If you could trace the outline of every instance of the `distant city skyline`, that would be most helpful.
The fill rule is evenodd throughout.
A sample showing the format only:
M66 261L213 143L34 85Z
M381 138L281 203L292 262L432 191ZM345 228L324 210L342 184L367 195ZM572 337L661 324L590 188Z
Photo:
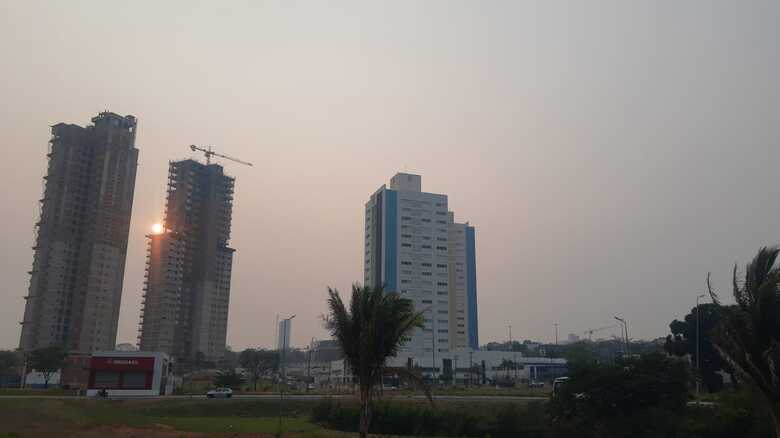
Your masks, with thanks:
M210 145L225 153L254 163L254 168L214 158L237 181L232 228L233 263L226 343L236 349L275 345L276 315L295 315L295 340L326 339L321 317L326 311L326 287L346 291L363 277L364 203L380 182L399 171L425 175L427 192L452 194L447 207L477 226L480 342L507 341L509 324L514 338L553 342L556 323L561 337L613 324L615 314L629 321L631 337L651 339L668 333L668 323L689 313L709 271L722 297L728 296L732 265L745 266L760 246L780 243L777 171L780 131L780 2L672 2L607 0L600 2L465 1L296 3L271 1L206 5L183 1L104 3L77 0L70 2L3 2L0 6L0 48L5 60L0 102L0 143L5 153L0 163L0 203L3 207L0 260L0 349L18 347L33 258L34 234L51 125L62 122L82 125L103 110L137 116L139 156L116 343L135 343L142 300L147 233L163 219L168 162L203 157L189 150L189 144Z

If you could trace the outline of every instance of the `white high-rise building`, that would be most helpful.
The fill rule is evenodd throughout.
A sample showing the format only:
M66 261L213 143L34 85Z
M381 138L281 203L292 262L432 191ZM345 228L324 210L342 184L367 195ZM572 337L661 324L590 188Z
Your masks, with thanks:
M279 321L278 326L278 330L277 349L286 351L290 348L291 340L291 325L292 321L290 318Z
M478 348L474 228L466 224L455 224L453 214L448 211L447 195L422 192L420 175L398 173L391 180L389 189L384 185L375 192L365 206L365 259L364 284L371 286L383 286L387 292L396 292L413 301L417 310L424 311L424 328L417 330L404 348L424 352L443 353L462 348Z

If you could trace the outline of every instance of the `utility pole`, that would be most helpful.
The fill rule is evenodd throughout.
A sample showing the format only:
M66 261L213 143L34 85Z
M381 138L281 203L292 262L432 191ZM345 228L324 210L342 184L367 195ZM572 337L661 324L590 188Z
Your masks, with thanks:
M458 354L454 355L454 359L453 376L452 385L455 386L457 385L457 370Z
M614 316L615 319L621 323L624 340L625 350L625 355L628 356L629 354L628 333L627 325L627 321L624 319L617 316Z
M435 319L435 315L431 318L432 324L432 378L434 386L436 382L436 361L435 357L436 345L435 338L436 330Z
M473 350L469 350L469 387L472 386L473 368Z
M309 392L309 388L311 377L311 353L312 355L311 345L307 348L308 350L307 371L306 388L306 392ZM312 341L313 343L313 338Z
M700 359L700 314L699 305L700 307L699 299L705 297L705 294L701 294L696 297L696 367L697 371L696 382L696 392L697 398L700 394L700 382L701 378Z
M511 325L512 324L508 325L509 337L509 351L512 351L512 329Z
M286 357L287 329L291 321L296 315L293 315L283 320L282 335L282 342L280 346L280 363L281 377L279 385L279 396L280 394L279 405L278 432L277 435L281 437L282 435L282 424L283 402L284 387L281 382L282 378L284 381L284 385L286 385L286 372L285 367Z

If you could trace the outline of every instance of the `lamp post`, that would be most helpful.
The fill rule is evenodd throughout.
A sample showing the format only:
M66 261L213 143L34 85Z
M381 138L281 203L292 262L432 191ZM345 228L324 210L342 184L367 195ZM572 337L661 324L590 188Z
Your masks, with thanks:
M472 385L473 364L473 350L469 350L469 387L473 386Z
M555 331L555 345L558 345L559 342L558 337L558 323L554 323Z
M431 320L432 322L432 375L431 373L432 379L432 385L435 386L437 382L436 375L436 357L435 353L436 349L436 324L435 315L433 315Z
M705 297L705 294L701 294L696 297L696 367L697 371L696 382L696 394L698 398L700 391L700 382L701 378L700 361L700 322L699 299Z
M457 369L458 357L457 353L454 357L453 377L452 384L453 386L457 386Z
M278 432L278 436L282 436L282 424L283 402L284 387L282 384L281 379L285 380L284 383L286 386L286 372L285 368L286 356L286 352L287 334L290 322L296 315L293 315L288 318L282 320L283 324L282 331L282 342L280 346L280 371L279 394L280 394L279 405Z
M614 316L615 319L621 323L624 340L625 348L625 355L628 356L629 352L628 339L628 335L627 324L626 320L617 316Z

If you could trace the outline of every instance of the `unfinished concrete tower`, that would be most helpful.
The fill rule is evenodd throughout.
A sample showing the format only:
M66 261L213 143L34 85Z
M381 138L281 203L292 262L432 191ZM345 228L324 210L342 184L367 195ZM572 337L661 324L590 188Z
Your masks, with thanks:
M162 232L149 235L146 282L139 329L139 347L143 350L168 352L183 366L199 361L218 362L224 357L227 328L233 249L229 247L234 178L224 175L222 167L216 164L202 164L193 160L170 162L165 220Z
M44 178L44 193L40 203L40 218L37 222L33 263L21 331L20 350L28 351L58 344L73 352L87 352L113 349L116 339L138 155L135 145L137 122L133 116L122 116L109 112L103 112L92 119L93 124L86 127L61 122L51 127L52 135L49 144L47 174Z

